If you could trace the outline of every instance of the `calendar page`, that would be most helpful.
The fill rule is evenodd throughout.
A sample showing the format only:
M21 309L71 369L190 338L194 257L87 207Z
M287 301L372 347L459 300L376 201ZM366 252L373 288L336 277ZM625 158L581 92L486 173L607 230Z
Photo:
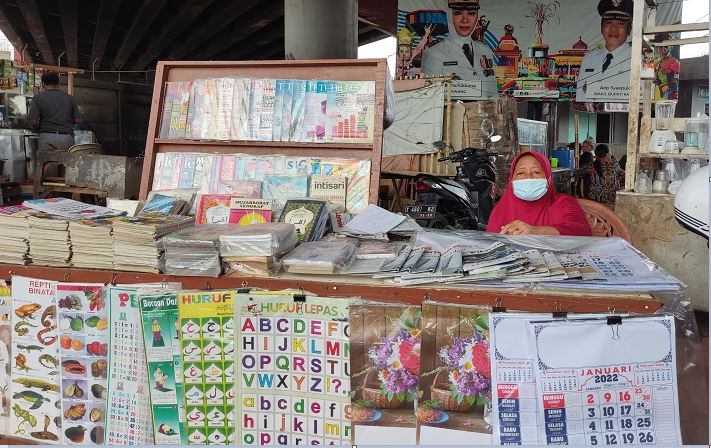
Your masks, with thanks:
M145 359L140 310L136 288L112 287L108 288L109 316L110 321L109 348L108 391L99 391L100 396L107 399L107 410L105 444L110 445L148 445L153 443L152 419L147 370Z
M350 388L350 327L348 317L349 300L306 296L303 302L294 300L294 294L258 293L240 294L235 316L238 325L235 337L237 352L238 417L239 445L339 445L350 444L350 419L351 415Z
M571 321L533 322L529 326L529 348L535 355L535 373L538 412L542 417L538 424L539 443L581 445L681 445L678 407L674 321L670 316L624 317L620 325L609 325L606 319Z

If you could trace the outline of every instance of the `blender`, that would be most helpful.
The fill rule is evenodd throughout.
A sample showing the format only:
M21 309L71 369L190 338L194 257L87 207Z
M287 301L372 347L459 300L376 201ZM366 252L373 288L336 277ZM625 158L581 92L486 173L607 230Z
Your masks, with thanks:
M671 122L675 112L676 100L663 100L655 103L655 129L651 135L649 151L653 153L665 153L666 142L676 142L676 136L674 132L671 128Z
M708 131L708 117L703 117L699 114L696 118L688 118L685 124L684 143L682 153L703 153L707 152Z

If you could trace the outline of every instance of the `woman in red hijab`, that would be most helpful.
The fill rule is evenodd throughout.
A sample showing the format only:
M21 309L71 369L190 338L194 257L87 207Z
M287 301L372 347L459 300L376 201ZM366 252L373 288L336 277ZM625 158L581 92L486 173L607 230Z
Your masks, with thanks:
M556 192L552 179L552 169L546 157L533 151L527 151L518 155L512 162L507 190L492 212L486 231L514 235L529 234L554 235L591 236L591 230L584 211L575 199L568 195Z

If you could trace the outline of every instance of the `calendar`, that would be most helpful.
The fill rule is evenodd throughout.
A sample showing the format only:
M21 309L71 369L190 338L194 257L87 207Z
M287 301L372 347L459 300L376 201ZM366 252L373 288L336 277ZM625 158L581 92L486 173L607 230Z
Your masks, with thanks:
M100 395L107 400L107 409L105 443L109 445L148 445L153 443L153 436L149 388L142 333L140 309L136 289L132 288L110 286L108 290L109 312L109 349L108 390L101 391Z
M177 294L164 290L139 291L139 299L141 310L141 318L153 416L153 430L156 444L165 444L178 445L187 443L185 423L183 384Z
M186 429L188 443L199 445L224 445L233 444L235 440L235 393L234 307L236 291L204 291L200 292L182 292L178 294L179 321L180 325L182 369L185 403Z
M349 300L307 296L301 301L295 301L294 293L253 293L239 295L235 318L238 325L234 341L237 348L238 424L239 434L238 445L339 445L350 444L350 372L349 367L350 349L348 311Z
M682 441L680 433L677 386L674 320L670 315L649 317L624 317L621 324L614 323L610 325L606 319L536 322L529 323L529 348L535 355L535 372L537 409L540 416L538 427L539 444L597 445L680 445Z

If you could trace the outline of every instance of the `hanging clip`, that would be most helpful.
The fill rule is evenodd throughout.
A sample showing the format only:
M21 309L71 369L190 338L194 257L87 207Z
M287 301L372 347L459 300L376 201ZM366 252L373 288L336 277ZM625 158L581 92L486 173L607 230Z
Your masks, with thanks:
M247 281L243 281L243 283L242 281L239 289L238 287L237 293L242 294L247 294L252 290L250 289L252 288L248 287L248 283Z
M108 284L114 286L116 286L117 279L117 275L114 273L112 273Z
M553 318L566 318L568 313L563 311L562 310L561 302L560 301L556 301L554 305L554 310L552 314Z
M68 272L64 274L63 281L65 282L69 282L70 277L70 273Z
M211 285L209 281L205 281L205 290L207 291L211 291L212 289Z
M622 321L622 317L620 316L607 316L607 324L611 327L612 335L612 339L617 341L620 337L619 332L619 325L621 325Z
M165 276L161 282L161 289L167 289L168 284L167 279Z
M8 272L11 277L15 276L16 275L14 271L10 270Z
M299 293L293 295L293 301L297 303L305 303L306 299L306 294L305 296L303 288L299 288Z
M506 308L502 306L502 299L497 297L495 300L495 305L496 306L492 307L492 312L506 312Z

